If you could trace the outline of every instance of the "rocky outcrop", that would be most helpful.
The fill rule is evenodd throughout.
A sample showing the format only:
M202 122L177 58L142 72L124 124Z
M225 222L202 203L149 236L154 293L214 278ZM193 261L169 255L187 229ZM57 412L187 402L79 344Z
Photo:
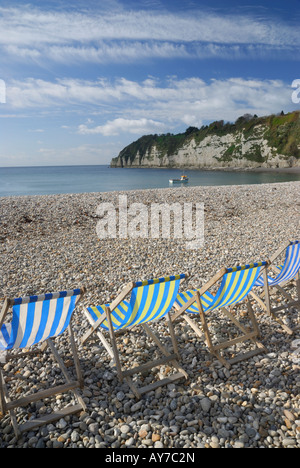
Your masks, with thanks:
M112 159L111 167L165 167L218 169L219 168L237 168L242 169L262 167L273 168L300 166L300 149L299 140L295 139L294 131L293 136L293 147L289 146L284 147L277 142L285 139L289 142L291 129L291 121L281 116L275 129L270 127L270 120L266 121L259 119L253 125L250 131L248 127L238 129L231 127L229 132L220 132L206 131L206 135L198 136L202 130L191 132L183 139L181 144L171 152L167 145L162 145L162 136L154 135L151 142L148 135L147 145L143 144L141 139L136 142L120 151L119 157ZM297 123L299 127L299 114Z

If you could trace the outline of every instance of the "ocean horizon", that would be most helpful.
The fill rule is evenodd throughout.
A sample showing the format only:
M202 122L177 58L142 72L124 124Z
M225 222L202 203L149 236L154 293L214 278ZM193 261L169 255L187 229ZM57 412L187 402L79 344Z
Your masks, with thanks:
M264 170L255 171L215 170L205 170L191 169L184 171L188 178L188 183L182 184L170 184L169 179L179 178L182 173L182 169L170 168L111 168L108 164L104 165L56 166L0 167L0 197L35 195L48 195L72 193L104 192L164 188L183 186L213 186L276 183L300 180L300 171Z

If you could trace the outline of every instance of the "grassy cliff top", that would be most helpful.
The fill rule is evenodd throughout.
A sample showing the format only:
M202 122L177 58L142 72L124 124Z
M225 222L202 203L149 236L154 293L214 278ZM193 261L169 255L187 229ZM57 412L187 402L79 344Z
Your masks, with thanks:
M237 134L242 132L246 138L251 136L259 126L264 127L264 138L268 140L269 146L276 148L278 153L287 156L293 156L300 159L300 110L285 114L272 115L261 117L254 115L246 114L238 118L235 123L226 123L222 120L213 122L209 125L203 126L199 129L196 127L189 127L184 133L176 134L156 134L146 135L131 143L122 150L117 158L113 158L112 165L114 165L120 158L127 163L127 161L133 161L138 153L141 159L149 151L155 146L161 156L174 154L193 139L197 145L208 136L215 135L220 137L227 134Z

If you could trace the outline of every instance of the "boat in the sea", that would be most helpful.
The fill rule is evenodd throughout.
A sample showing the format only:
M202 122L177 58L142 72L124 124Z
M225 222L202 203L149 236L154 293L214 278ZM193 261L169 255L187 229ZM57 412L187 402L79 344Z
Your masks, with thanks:
M169 181L171 184L174 183L184 183L188 182L188 177L185 175L180 175L182 176L178 179L169 179Z

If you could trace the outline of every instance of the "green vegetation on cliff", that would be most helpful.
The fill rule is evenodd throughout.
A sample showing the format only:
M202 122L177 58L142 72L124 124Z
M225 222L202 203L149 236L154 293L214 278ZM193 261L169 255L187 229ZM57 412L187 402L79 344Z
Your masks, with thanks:
M176 134L156 134L143 136L123 149L116 158L112 159L111 166L120 166L131 165L134 161L141 166L143 159L146 154L150 154L151 150L155 147L159 157L170 156L176 154L181 148L189 143L193 139L197 145L207 137L213 135L220 137L229 134L236 136L242 133L246 139L250 139L255 135L255 131L259 128L263 128L263 138L267 141L269 146L278 154L282 155L287 158L292 157L300 160L300 111L296 111L285 115L282 111L281 114L262 117L255 115L246 114L238 118L235 123L226 123L222 120L213 122L209 125L203 126L199 129L195 127L189 127L184 133ZM259 146L255 147L255 151L245 154L239 154L239 145L237 140L237 145L231 145L224 153L222 157L223 161L229 161L235 158L243 158L260 163L264 162Z

